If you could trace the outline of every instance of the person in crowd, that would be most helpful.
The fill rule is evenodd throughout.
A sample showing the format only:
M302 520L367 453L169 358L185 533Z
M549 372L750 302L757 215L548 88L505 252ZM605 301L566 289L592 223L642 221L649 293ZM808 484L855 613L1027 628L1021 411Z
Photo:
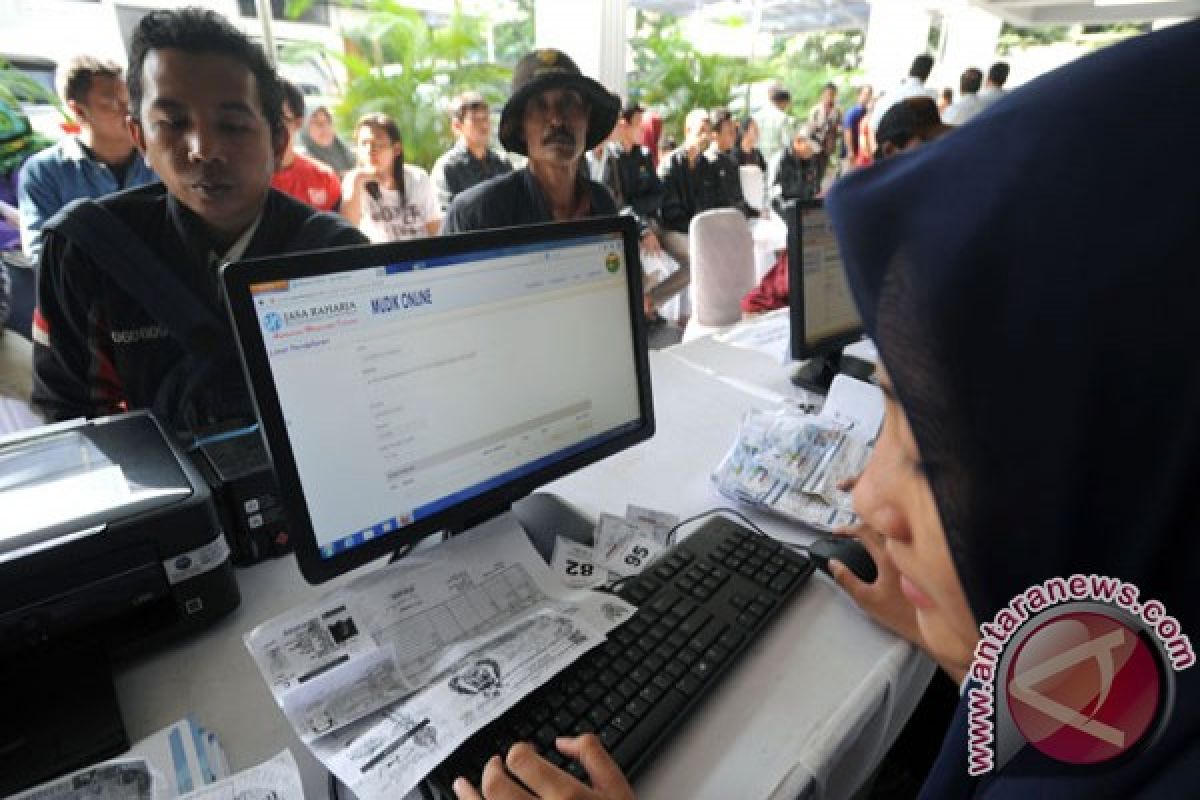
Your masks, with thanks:
M614 128L622 102L598 82L582 74L576 64L563 52L552 49L540 49L523 56L514 69L511 94L502 111L499 134L504 148L529 158L526 167L474 187L455 198L448 210L442 232L450 233L616 214L617 209L607 188L588 178L583 154L605 140Z
M256 419L221 298L217 267L237 259L366 242L363 236L335 215L318 211L269 187L288 135L282 117L283 99L279 80L262 50L215 11L149 11L133 30L129 60L130 133L141 157L162 178L162 182L109 196L52 219L45 228L34 328L34 405L50 420L91 417L142 408L152 409L169 429L194 433ZM146 276L154 276L155 286L140 287Z
M673 136L667 135L662 137L658 148L656 169L660 169L662 164L679 146L678 142Z
M954 91L952 87L944 87L940 92L936 102L939 113L944 114L946 110L954 103Z
M884 92L879 98L870 118L872 129L878 129L879 122L884 114L891 106L907 97L918 96L928 96L935 99L934 93L926 89L925 84L928 79L933 67L934 61L933 57L927 54L920 54L914 58L907 77L896 86Z
M961 699L919 796L933 798L1189 797L1200 782L1200 670L1183 660L1139 678L1124 667L1141 645L1152 652L1200 627L1200 538L1194 535L1200 515L1200 371L1178 366L1191 364L1200 318L1188 310L1200 290L1200 272L1176 267L1191 262L1198 245L1195 193L1200 167L1195 161L1146 174L1141 202L1111 215L1109 162L1114 148L1152 149L1162 136L1155 128L1125 126L1129 108L1142 103L1168 111L1171 129L1191 139L1200 135L1190 78L1200 72L1194 20L1102 50L1039 78L1011 100L1013 113L980 118L970 136L954 135L905 157L903 167L859 171L834 186L829 207L856 307L880 354L885 413L877 444L852 493L861 524L853 531L876 563L878 578L864 584L835 559L830 566L836 581L872 618L923 648L962 687ZM1105 638L1082 621L1083 612L1121 621L1119 647L1085 652L1074 673L1051 673L1060 707L1083 710L1078 720L1122 720L1117 755L1084 727L1045 717L1041 730L1070 737L1056 760L1026 727L984 776L968 773L980 682L992 683L985 724L1017 701L1006 678L990 676L976 656L982 622L1010 634L1004 619L1031 617L1024 630L1044 630L1046 611L1076 611L1041 639L1022 639L1041 666ZM594 734L559 738L554 746L583 767L589 787L543 760L529 744L520 743L486 764L481 793L462 778L454 784L458 799L633 800L632 789ZM1027 600L1030 588L1075 575L1111 577L1159 604L1172 632L1109 601L1068 606ZM1044 425L1012 412L1011 381L1013 374L1042 389ZM1063 96L1093 111L1087 115L1061 114ZM1134 335L1112 336L1112 319L1119 318ZM972 174L970 204L960 192L963 174ZM1022 634L1019 629L1001 654L1011 657Z
M809 112L808 121L809 132L822 148L817 158L817 177L818 185L822 184L827 171L839 144L843 122L843 112L837 105L838 90L836 85L831 82L824 85L821 91L819 100Z
M319 210L336 211L340 205L341 197L340 181L332 168L294 149L303 126L305 106L304 96L296 85L286 80L281 80L284 100L282 117L288 136L284 151L280 159L280 164L271 181L271 186Z
M760 134L760 147L767 162L771 163L778 153L790 146L791 136L795 126L792 118L789 113L792 101L791 94L786 88L775 84L768 89L768 102L756 116Z
M872 122L874 107L878 98L873 96L870 100L866 110L858 126L858 147L854 167L859 168L873 164L873 157L876 147L874 129Z
M759 214L747 204L743 195L737 165L731 158L720 151L714 136L709 113L701 109L693 109L685 118L685 143L659 165L665 191L661 215L665 229L664 236L672 242L672 247L685 248L691 219L697 214L715 208L737 207L747 218L755 218ZM733 120L729 117L723 119L722 127L727 138L732 136Z
M643 117L640 142L650 152L656 171L661 154L668 153L674 149L674 145L668 148L662 141L663 123L662 116L653 109L646 111Z
M491 121L489 105L479 92L469 91L461 94L453 101L451 112L451 125L456 138L455 145L435 161L431 174L437 193L439 205L444 212L458 194L493 177L511 172L512 166L509 160L490 147Z
M978 68L970 67L963 72L960 78L960 98L941 113L942 120L946 123L952 125L961 125L967 122L984 108L985 104L978 96L983 80L983 74Z
M304 153L333 169L340 179L356 165L356 158L353 152L336 132L332 115L326 106L318 106L312 110L301 133L301 147Z
M791 200L808 201L819 195L821 191L820 175L821 145L805 123L795 133L790 147L779 155L772 167L769 186L772 207L780 214L785 203Z
M913 97L905 100L891 108L880 123L883 140L882 149L875 160L882 161L936 139L951 129L936 118L936 109L932 100L926 97ZM742 298L740 305L744 316L750 316L789 306L789 255L787 249L779 252L775 262L764 275L759 284Z
M715 152L725 156L736 164L738 159L735 150L738 128L732 113L726 108L718 108L710 111L710 125L712 132L710 147Z
M984 107L1001 98L1006 92L1005 88L1011 68L1007 62L999 61L991 65L988 71L983 89L979 93L979 100Z
M396 123L388 115L376 112L365 115L355 125L355 138L358 154L358 166L343 177L343 215L373 242L378 243L426 237L437 234L441 224L442 213L433 184L428 174L419 167L405 163L402 137Z
M123 80L121 67L115 63L88 56L77 56L68 63L61 80L60 95L80 126L79 134L68 136L25 162L18 179L18 203L21 219L21 234L24 251L35 265L39 262L42 245L42 228L48 220L73 200L80 198L98 198L119 190L143 185L157 180L155 174L138 155L126 124L126 117L129 112L129 94Z
M767 170L767 163L763 152L758 148L759 136L759 129L757 123L752 116L746 116L740 122L738 132L737 142L733 152L738 166L757 166L762 170L765 178Z
M644 305L647 319L655 324L662 319L657 310L687 287L690 279L689 254L686 247L680 248L678 239L665 237L659 218L664 191L647 148L638 144L644 110L635 103L627 103L621 110L611 140L602 146L608 151L610 167L602 180L592 176L608 188L621 214L629 214L637 220L644 262L659 261L656 257L665 250L678 267L664 275L644 272Z
M949 131L951 127L943 123L933 100L927 97L911 97L893 106L884 116L876 133L877 149L874 157L877 162L897 153L911 149L935 139Z
M849 171L858 165L858 157L861 128L873 98L873 88L869 85L864 85L859 90L856 103L846 112L844 119L842 148L844 168L843 172Z
M0 328L12 329L26 339L30 338L35 289L33 263L22 251L17 185L20 169L29 158L53 145L52 141L34 132L29 118L19 107L0 100L0 266L7 277L3 279L7 288L0 317ZM31 362L31 358L22 367L29 374Z

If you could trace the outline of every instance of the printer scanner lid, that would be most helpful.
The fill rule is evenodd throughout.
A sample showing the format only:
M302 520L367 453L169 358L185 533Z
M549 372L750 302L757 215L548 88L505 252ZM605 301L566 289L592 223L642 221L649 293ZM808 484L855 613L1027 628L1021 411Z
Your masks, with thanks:
M131 413L89 421L80 420L23 431L0 440L0 564L89 535L102 535L108 525L124 518L172 505L191 496L194 490L163 430L148 412Z

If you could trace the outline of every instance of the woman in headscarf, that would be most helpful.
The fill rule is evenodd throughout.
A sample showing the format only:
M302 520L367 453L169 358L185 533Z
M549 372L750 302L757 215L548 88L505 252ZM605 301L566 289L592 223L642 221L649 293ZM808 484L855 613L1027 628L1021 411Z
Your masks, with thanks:
M1196 369L1200 288L1200 161L1143 171L1136 194L1113 196L1110 167L1113 152L1153 152L1158 135L1124 122L1134 103L1167 110L1171 129L1192 140L1200 136L1195 76L1200 75L1200 22L1191 22L1118 45L1050 74L997 102L961 131L839 181L828 200L855 301L882 358L887 415L872 459L855 488L855 505L864 523L857 532L880 568L876 582L866 585L835 564L837 580L874 618L923 646L966 690L922 793L928 798L1194 798L1200 785L1200 669L1167 663L1159 673L1158 722L1123 755L1084 765L1050 757L1023 738L1001 755L996 769L974 779L968 773L968 699L981 676L971 665L981 629L1029 587L1074 575L1112 576L1137 587L1145 604L1154 597L1185 634L1200 627L1200 370ZM633 794L594 737L561 740L562 753L582 760L597 791L575 786L521 751L516 776L544 798L630 798ZM1107 695L1105 661L1097 657L1082 679L1096 681L1078 701L1076 722L1086 726L1129 698ZM492 764L484 774L489 800L529 797ZM1107 662L1110 686L1124 670L1119 658ZM456 786L461 799L478 797L464 781ZM1034 616L1015 641L1045 618ZM1000 669L997 688L1010 676Z
M300 136L303 152L329 166L341 177L355 167L356 161L354 153L336 133L332 116L326 107L320 106L312 110L302 129Z
M1200 627L1200 423L1200 377L1194 348L1200 340L1200 225L1200 162L1144 171L1135 192L1114 197L1109 168L1114 152L1153 152L1155 135L1122 124L1124 110L1136 102L1167 110L1171 129L1200 137L1195 77L1200 74L1200 23L1193 22L1116 46L1045 76L994 106L971 126L926 147L843 179L828 199L850 281L865 326L877 343L886 370L887 416L874 458L855 489L855 504L867 527L860 536L881 567L882 578L869 587L841 569L838 581L876 618L919 641L956 679L976 677L970 668L981 628L1023 591L1057 576L1108 575L1138 587L1143 602L1157 598L1187 633ZM962 702L924 791L929 797L1194 797L1200 785L1200 669L1176 672L1174 706L1156 742L1135 754L1086 767L1056 761L1025 742L997 772L968 777L968 695Z

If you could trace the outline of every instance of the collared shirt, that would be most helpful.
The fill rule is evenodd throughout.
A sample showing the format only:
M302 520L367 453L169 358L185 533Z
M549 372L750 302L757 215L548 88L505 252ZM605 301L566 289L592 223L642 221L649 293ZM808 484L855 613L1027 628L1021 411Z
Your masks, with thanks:
M529 168L525 167L476 186L457 196L447 210L442 229L443 234L499 228L554 221L552 211L539 184ZM605 187L581 175L580 179L590 194L590 216L609 216L618 213L613 199Z
M963 125L986 107L986 103L975 93L961 95L959 100L950 105L942 114L942 122L951 125Z
M835 105L827 109L823 103L818 103L810 111L808 119L812 136L820 143L824 160L828 161L836 150L843 122L843 111Z
M768 163L782 150L790 146L795 123L792 117L770 102L756 115L755 119L760 131L759 147Z
M509 173L513 170L512 163L489 148L482 160L475 157L460 139L452 149L442 155L434 164L431 174L441 209L445 211L458 194L494 177Z
M1007 94L1007 90L1002 88L990 87L984 87L978 94L978 98L981 104L981 109L985 108L1000 99Z
M269 190L259 219L219 256L201 220L158 184L118 193L98 202L140 237L195 304L191 317L200 313L222 322L223 330L202 356L190 351L136 296L122 288L121 277L132 268L121 262L100 260L104 257L47 225L34 324L34 404L49 420L96 416L150 407L170 429L195 432L229 421L253 420L254 412L241 372L232 331L227 326L217 266L229 260L366 242L362 234L337 215L319 212L275 190Z
M605 145L604 170L598 180L593 173L593 180L603 184L610 192L621 213L630 215L638 222L639 234L644 234L653 219L657 218L661 209L664 191L648 149L637 144L627 151L617 141Z
M28 159L21 169L18 182L18 202L21 220L21 235L24 251L35 265L39 263L42 246L42 228L47 221L73 200L84 197L96 199L120 190L155 182L159 179L135 150L121 180L110 167L92 157L76 137L70 136Z

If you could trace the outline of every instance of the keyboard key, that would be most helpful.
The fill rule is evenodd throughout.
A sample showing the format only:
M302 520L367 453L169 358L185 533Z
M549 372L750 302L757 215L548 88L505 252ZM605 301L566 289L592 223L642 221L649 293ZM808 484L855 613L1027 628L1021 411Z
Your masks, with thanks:
M611 692L603 697L602 704L610 713L615 713L623 708L626 701L623 696L616 692Z
M751 602L746 610L747 612L756 618L764 616L768 609L758 602Z
M610 668L619 675L626 675L633 669L634 665L627 659L623 657L614 660Z
M588 711L587 718L595 727L598 730L608 723L613 713L601 704Z
M707 650L704 655L705 659L715 663L720 663L730 656L730 651L719 645L715 645Z
M718 622L714 622L706 626L688 643L688 648L698 651L703 651L709 648L722 634L726 627Z
M639 666L630 672L629 678L640 685L643 685L651 679L653 673L644 666Z
M745 635L737 631L729 630L722 634L717 640L718 644L732 650L737 648L745 639Z
M655 704L662 697L664 690L652 684L643 688L639 694L639 698L646 702L649 706Z
M661 615L669 612L674 605L677 599L674 595L670 594L659 595L651 604L650 609Z
M705 660L699 660L691 667L691 674L702 680L707 680L711 675L713 671L713 664Z
M650 710L650 704L641 698L637 697L629 701L626 707L626 711L635 717L642 717Z
M768 587L773 591L779 593L785 593L798 576L791 572L785 570L777 575L769 582Z
M678 650L684 646L689 638L687 634L680 631L674 631L667 639L667 644L671 646L673 649Z
M597 677L597 681L603 686L611 688L613 686L620 680L620 675L609 667L600 671Z
M666 662L662 657L653 654L646 657L643 661L643 665L652 673L656 673L661 671Z
M664 668L665 673L677 678L687 673L688 667L689 666L681 661L671 661Z
M661 674L655 676L652 681L652 685L656 686L664 691L670 688L672 681L668 675L659 673Z
M623 736L622 732L610 724L598 732L598 736L605 748L611 751Z
M637 723L637 718L627 712L622 712L615 715L611 721L612 726L625 733L631 732Z
M582 716L588 709L591 705L586 698L581 695L576 695L569 700L566 707L569 712L576 716Z
M736 609L741 610L745 609L750 603L750 599L741 594L736 593L730 598L730 602Z
M574 716L565 710L559 710L553 717L551 723L556 730L563 731L569 730L574 721Z
M661 736L661 732L672 724L687 702L687 696L676 690L668 692L643 720L641 725L630 735L624 738L612 751L614 758L618 764L626 767L634 762L655 740Z
M628 679L624 679L617 684L617 691L627 699L636 695L639 688L634 682Z
M553 750L555 740L558 734L558 730L548 725L544 725L535 733L535 743L540 751Z
M695 694L702 687L702 681L694 676L690 675L686 675L677 682L676 689L686 695L691 696Z
M584 687L583 694L590 702L594 703L600 700L605 695L605 687L598 683L590 683Z
M756 625L758 618L748 612L744 612L738 616L737 623L744 628L751 629Z
M704 609L697 609L679 625L677 632L686 634L689 636L693 635L705 626L712 618L712 614Z

